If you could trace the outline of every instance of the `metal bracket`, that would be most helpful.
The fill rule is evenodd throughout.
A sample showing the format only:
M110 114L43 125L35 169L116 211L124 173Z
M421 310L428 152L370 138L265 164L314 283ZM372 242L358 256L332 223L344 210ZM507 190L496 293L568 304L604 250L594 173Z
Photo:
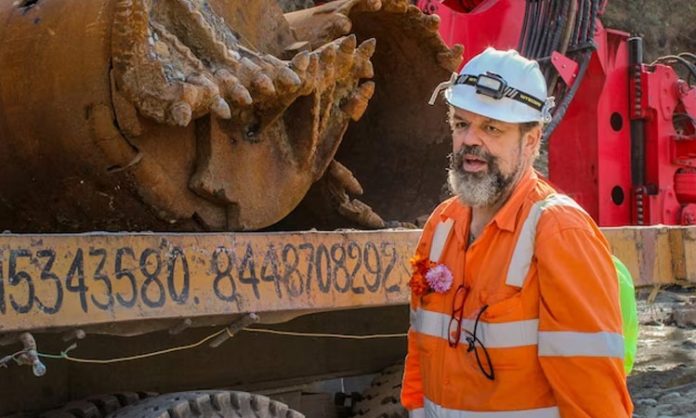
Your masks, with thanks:
M37 350L36 342L32 334L27 332L20 334L18 340L24 345L24 352L16 357L16 360L19 365L31 365L34 376L41 377L46 373L46 366L40 361Z
M563 80L567 86L571 86L574 80L578 73L579 66L577 62L573 60L558 52L554 51L551 55L551 62L554 67L558 72L560 76Z
M260 318L256 313L250 313L240 318L225 328L225 332L221 334L212 340L209 345L212 348L216 348L226 341L232 337L237 333L251 324L259 322Z

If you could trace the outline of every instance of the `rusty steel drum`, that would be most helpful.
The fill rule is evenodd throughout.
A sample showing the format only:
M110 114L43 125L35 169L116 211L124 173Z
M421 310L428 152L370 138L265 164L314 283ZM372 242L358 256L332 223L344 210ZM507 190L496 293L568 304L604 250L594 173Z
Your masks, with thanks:
M429 108L426 103L434 87L458 67L462 48L447 48L437 34L438 17L424 15L406 0L342 0L284 15L274 0L22 0L1 0L0 11L0 229L18 232L62 232L108 230L200 231L211 230L256 230L279 224L279 229L340 226L385 227L389 220L410 221L430 210L440 197L444 176L447 129L442 106Z

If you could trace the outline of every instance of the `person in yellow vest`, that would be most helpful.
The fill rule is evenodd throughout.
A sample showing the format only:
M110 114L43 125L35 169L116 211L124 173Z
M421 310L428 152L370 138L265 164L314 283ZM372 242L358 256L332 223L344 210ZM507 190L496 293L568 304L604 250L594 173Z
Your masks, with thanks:
M535 173L532 165L539 152L543 123L547 123L553 103L538 65L513 51L500 51L490 48L469 61L444 87L453 139L448 181L454 196L437 207L427 222L412 261L411 318L401 400L412 418L630 418L633 408L626 384L619 285L608 243L589 215L569 197L559 194Z

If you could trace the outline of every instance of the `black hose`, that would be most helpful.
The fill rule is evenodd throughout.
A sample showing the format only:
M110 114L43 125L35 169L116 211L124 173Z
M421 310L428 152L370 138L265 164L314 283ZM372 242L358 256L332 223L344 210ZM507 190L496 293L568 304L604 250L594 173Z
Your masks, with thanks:
M688 119L696 128L696 118L688 114L684 113L674 113L673 115L673 119L677 120L682 119Z
M579 9L574 22L573 21L574 26L573 35L571 36L571 40L570 47L574 47L582 42L580 40L581 25L579 24L583 19L586 12L586 8L587 0L578 0L579 4Z
M549 56L550 52L548 51L553 39L553 36L557 27L557 0L550 0L549 8L549 12L546 19L546 29L538 50L535 57L538 60ZM548 77L550 66L542 67L542 72L548 84Z
M535 53L534 58L539 58L544 56L544 49L547 42L548 35L552 29L553 0L545 0L545 12L542 17L544 24L544 29L541 34L537 46Z
M563 97L561 103L556 108L553 115L552 121L545 127L542 141L548 141L555 129L562 119L565 114L581 83L580 82L583 78L588 67L593 51L589 50L582 54L576 79L570 88Z
M550 56L551 52L559 49L561 40L561 36L566 23L565 19L569 9L570 5L570 1L561 1L563 7L559 7L558 13L557 17L556 30L553 37L551 47L549 51L544 56Z
M601 0L581 0L574 21L565 21L571 6L568 0L527 0L525 8L525 15L519 43L519 49L524 56L533 59L538 59L547 82L551 77L553 67L549 58L552 52L558 49L566 25L573 24L573 30L569 47L566 54L577 61L579 65L577 75L570 87L558 84L555 92L549 92L549 94L558 93L557 100L559 105L554 109L552 119L544 131L544 140L548 140L562 119L579 88L589 65L594 48L594 34L599 7Z
M696 76L696 65L684 58L680 55L669 55L660 57L651 63L650 66L652 66L658 63L664 63L670 65L674 64L679 63L685 66L691 75Z
M539 32L536 38L534 48L532 52L531 58L537 58L541 57L543 44L549 30L549 26L551 7L551 2L547 0L540 1L543 5L539 25Z
M599 0L592 0L591 4L590 23L589 31L586 36L586 42L593 42L596 28L596 24L598 20L599 4Z
M591 17L591 5L589 10L587 10L587 6L583 7L584 11L582 18L580 22L580 27L578 40L578 44L585 43L587 40L587 35ZM584 1L583 3L587 4L592 2L592 0L588 1Z
M528 58L532 59L536 58L537 48L543 33L543 29L542 31L541 28L546 26L546 23L544 19L546 4L546 0L538 0L538 13L536 17L535 24L535 29L533 35L532 42Z
M533 21L532 11L533 7L531 1L527 0L525 3L525 14L523 26L523 30L519 42L519 47L518 51L524 56L527 56L527 52L529 35L532 29Z
M551 55L553 51L557 51L560 47L561 35L563 32L565 21L565 15L567 12L567 8L568 2L562 0L557 2L556 3L556 8L555 13L553 16L553 30L549 36L549 41L543 52L542 57L547 57ZM555 77L554 67L550 65L544 68L544 76L547 81L547 85L551 86Z
M681 53L679 53L678 56L684 58L689 58L693 60L694 60L694 64L696 65L696 54L685 52ZM687 85L691 86L691 80L692 74L690 73L687 77Z
M632 183L634 187L643 187L645 184L645 174L646 170L645 157L645 119L636 117L630 119L630 135L631 145L630 149L631 161L631 173ZM629 78L634 81L634 89L633 102L629 104L630 109L640 108L642 100L642 91L639 87L641 77L644 51L643 44L643 39L640 37L630 37L627 42L628 46L629 64ZM635 112L631 110L632 115Z
M555 129L561 121L581 84L590 62L594 48L590 49L585 49L580 54L578 73L573 83L561 99L553 113L552 121L548 125L544 131L543 141L548 141ZM583 13L581 24L585 29L580 29L581 37L581 43L586 44L593 44L594 33L598 11L599 0L590 0L589 13ZM587 11L584 5L583 10Z
M525 3L525 13L523 21L523 25L520 34L519 42L517 50L524 56L526 56L525 49L526 45L525 44L526 42L528 23L530 19L530 1L528 0Z
M533 51L535 42L539 32L540 15L542 4L541 0L532 0L533 5L531 16L531 22L532 26L527 39L526 51L525 56L531 59L533 56Z
M559 28L559 15L562 10L561 3L563 1L556 0L552 0L551 3L550 23L551 25L549 32L548 30L539 56L542 57L549 56L553 50L557 49L557 44L554 42L555 38L558 38Z

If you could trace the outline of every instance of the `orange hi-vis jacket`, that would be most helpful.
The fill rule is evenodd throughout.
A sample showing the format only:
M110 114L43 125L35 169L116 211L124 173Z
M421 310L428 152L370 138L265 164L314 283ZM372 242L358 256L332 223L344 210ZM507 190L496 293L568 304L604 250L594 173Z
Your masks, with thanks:
M417 248L418 254L448 268L454 277L452 287L442 294L432 291L420 296L411 294L411 322L402 391L402 402L412 418L622 418L631 416L633 407L627 389L623 365L623 343L618 281L607 242L593 221L572 199L558 194L531 169L525 174L508 200L472 244L468 245L471 210L453 198L441 204L428 220ZM460 336L457 332L457 323L461 323Z

